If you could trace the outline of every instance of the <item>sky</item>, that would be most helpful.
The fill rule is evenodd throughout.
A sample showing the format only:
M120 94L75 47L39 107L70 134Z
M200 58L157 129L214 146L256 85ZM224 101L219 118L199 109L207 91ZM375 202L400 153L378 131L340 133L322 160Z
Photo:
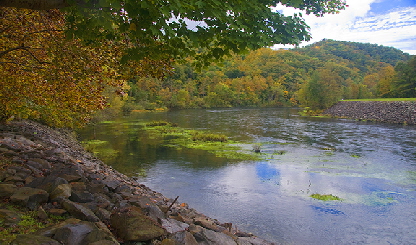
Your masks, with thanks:
M321 40L325 38L341 41L349 41L375 44L392 47L399 49L406 53L416 55L416 0L346 0L348 7L339 14L329 14L322 17L317 17L303 13L302 14L306 22L310 27L310 32L313 38L308 42L304 42L299 46L304 46ZM292 15L301 11L280 5L275 9L285 15ZM291 46L276 45L274 48L290 48Z

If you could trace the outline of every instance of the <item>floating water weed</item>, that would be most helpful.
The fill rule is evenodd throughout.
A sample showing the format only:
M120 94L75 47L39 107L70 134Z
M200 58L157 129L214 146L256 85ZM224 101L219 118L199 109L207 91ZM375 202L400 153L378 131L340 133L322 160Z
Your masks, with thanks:
M159 126L164 126L177 127L177 124L168 122L166 121L153 121L151 122L146 124L146 126L152 127Z
M278 150L273 152L275 153L273 154L282 155L284 154L288 151L282 150Z
M195 131L192 135L192 140L195 141L201 141L205 142L209 141L216 142L225 142L229 139L228 138L226 135L220 134L205 133L197 131Z
M207 151L220 157L237 160L258 160L260 157L247 151L236 145L237 142L230 141L226 135L222 134L217 134L209 132L200 131L181 128L174 124L164 121L154 121L146 124L146 130L150 137L163 140L162 145L178 149L182 149L182 147L193 149L198 149Z
M260 153L261 149L261 144L257 143L258 144L254 144L253 147L254 152L259 153Z
M318 194L316 193L309 196L312 197L312 198L324 201L341 201L342 199L338 197L331 194Z

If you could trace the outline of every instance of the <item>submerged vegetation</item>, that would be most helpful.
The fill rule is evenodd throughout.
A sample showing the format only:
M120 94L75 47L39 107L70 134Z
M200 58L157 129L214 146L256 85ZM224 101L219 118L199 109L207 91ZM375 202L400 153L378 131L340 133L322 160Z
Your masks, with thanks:
M116 150L111 148L108 141L105 141L94 139L95 140L83 141L81 143L87 151L91 152L101 159L111 159L116 157L119 152L119 151Z
M242 147L242 143L231 140L224 134L219 134L197 130L185 129L171 123L163 121L154 121L156 122L147 123L145 127L146 132L148 132L151 138L158 138L163 140L162 144L169 147L173 147L177 149L185 148L205 150L220 157L237 160L259 160L261 155L255 154L252 151L246 150Z
M146 123L138 123L137 126L141 126L139 132L130 132L130 134L139 134L137 140L143 140L157 147L167 147L179 150L186 148L206 151L218 157L225 158L231 160L256 160L263 159L265 154L255 154L255 151L250 149L249 143L235 141L230 139L224 134L200 130L186 129L178 126L177 124L165 121L153 121ZM111 161L121 154L118 147L114 150L109 141L93 139L84 141L81 142L86 150L88 150L101 159L105 161Z
M316 193L309 196L312 197L312 198L324 201L342 201L342 199L337 196L335 196L331 194L320 194Z

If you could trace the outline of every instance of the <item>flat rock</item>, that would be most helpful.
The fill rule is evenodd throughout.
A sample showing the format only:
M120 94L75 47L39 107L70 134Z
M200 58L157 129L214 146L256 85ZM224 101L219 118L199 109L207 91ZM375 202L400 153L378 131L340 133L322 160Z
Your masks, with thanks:
M115 239L106 231L100 230L93 222L82 221L78 223L68 224L62 227L58 228L53 236L54 239L66 245L77 245L90 244L95 242L108 240L114 243Z
M112 226L116 231L119 236L123 239L127 241L146 241L160 237L167 232L161 227L153 220L144 215L141 209L137 207L129 207L127 208L115 210L117 211L112 214L110 221Z
M200 226L190 226L190 230L193 235L198 243L200 245L237 245L233 238L225 234L220 232L216 232L202 227Z
M57 201L61 199L68 199L71 195L71 185L69 184L60 184L50 193L50 197L51 201Z
M57 241L48 237L30 234L20 234L22 235L17 235L16 239L11 242L10 245L56 245L60 245L62 244Z
M17 186L13 184L5 183L0 183L0 197L9 197L14 194L17 190Z
M173 237L179 244L188 245L198 245L198 243L195 238L190 232L186 231L182 232L178 232L173 235Z
M6 227L14 225L21 221L19 212L17 212L6 209L0 209L0 223L1 225Z
M169 233L174 234L174 233L184 231L188 229L189 225L185 223L177 221L178 220L172 219L162 219L161 222L162 227Z
M237 243L240 245L275 245L275 243L270 242L260 238L252 236L253 237L240 237L237 239Z
M65 210L67 210L70 214L79 219L94 222L98 222L100 219L95 215L93 211L81 205L66 199L61 202L61 204Z
M23 187L19 189L10 197L11 201L11 202L27 207L32 210L35 210L39 205L48 201L49 195L45 190L35 188L27 187Z

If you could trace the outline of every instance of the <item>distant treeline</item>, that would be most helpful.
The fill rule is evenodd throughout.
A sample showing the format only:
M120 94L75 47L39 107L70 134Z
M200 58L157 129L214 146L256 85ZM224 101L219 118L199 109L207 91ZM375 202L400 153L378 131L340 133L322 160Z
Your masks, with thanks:
M173 108L181 108L239 107L286 106L300 105L318 109L327 108L341 99L352 99L394 97L416 97L416 58L397 49L373 44L337 41L325 39L305 47L288 50L274 50L265 48L242 55L236 55L219 63L213 64L200 72L196 70L191 59L183 63L175 65L172 74L161 79L136 77L130 79L126 88L128 96L119 105L127 111L134 109L153 109L162 107Z

